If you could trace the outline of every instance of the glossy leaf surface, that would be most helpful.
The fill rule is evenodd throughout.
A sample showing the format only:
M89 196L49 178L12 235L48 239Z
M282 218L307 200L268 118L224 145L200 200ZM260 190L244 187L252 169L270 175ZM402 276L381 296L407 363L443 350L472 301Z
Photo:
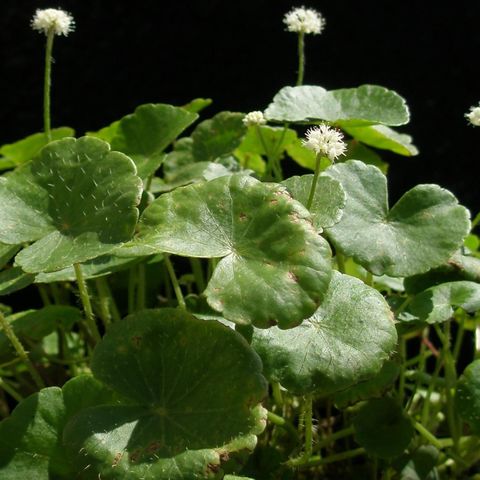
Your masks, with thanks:
M16 263L29 273L57 270L107 253L131 238L138 216L137 206L141 192L141 180L137 177L133 162L123 154L110 151L107 143L94 138L84 137L78 140L70 138L53 142L43 149L41 155L23 167L0 179L0 201L2 205L2 215L0 219L0 241L15 244L26 242L35 242L17 254Z
M282 122L317 123L322 120L347 126L360 126L373 124L396 125L403 125L409 121L409 112L404 99L395 92L376 85L363 85L357 88L343 89L328 91L321 87L304 85L306 86L285 87L278 92L265 112L266 118L272 121Z
M324 173L341 182L347 198L341 221L327 230L327 234L337 248L346 255L353 257L355 261L376 275L386 274L393 277L409 276L426 271L443 263L459 248L470 228L469 211L460 205L452 193L436 185L419 185L410 190L389 210L388 203L386 177L376 168L354 160L335 165Z
M211 306L222 313L225 318L234 322L265 327L278 323L283 329L296 325L312 314L320 303L327 288L331 271L329 246L315 231L309 219L309 213L301 204L291 199L283 187L273 184L264 184L246 175L236 174L199 184L191 185L161 196L144 211L139 226L139 234L134 244L152 253L165 252L186 256L211 258L225 257L218 263L205 293Z
M264 331L256 329L251 344L259 354L263 361L265 373L270 380L277 381L288 390L294 393L303 394L313 392L327 394L339 391L378 374L384 362L391 354L395 348L397 337L392 314L382 295L359 280L349 276L334 272L325 300L314 315L293 330L283 331L275 327Z
M185 312L172 309L142 311L113 326L95 350L92 367L95 377L127 400L119 404L105 405L84 410L72 419L65 433L65 442L75 451L83 450L78 460L90 465L105 478L141 478L214 478L225 455L240 449L251 449L256 443L256 435L262 431L265 425L263 409L257 406L266 394L266 383L261 374L261 362L241 336L232 330L218 323L199 320Z

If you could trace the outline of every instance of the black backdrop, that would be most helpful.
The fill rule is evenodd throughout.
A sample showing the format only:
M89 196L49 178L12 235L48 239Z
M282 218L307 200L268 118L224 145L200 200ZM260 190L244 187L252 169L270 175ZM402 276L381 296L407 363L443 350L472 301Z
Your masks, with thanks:
M307 38L307 63L305 83L318 84L330 89L357 86L364 83L378 84L396 90L408 100L413 120L402 130L413 135L422 154L411 159L386 154L391 164L391 198L396 199L407 189L418 183L438 183L453 191L474 215L480 207L478 183L474 170L479 160L480 128L469 127L463 116L469 107L480 100L479 36L480 4L477 0L461 0L441 6L437 1L342 1L224 0L129 1L81 0L2 0L0 4L0 60L2 71L0 78L0 144L9 142L42 129L43 37L30 29L29 22L36 8L62 7L74 15L78 28L67 38L57 37L54 47L53 92L53 125L72 125L78 134L101 127L131 111L140 103L155 102L182 104L197 96L212 97L215 103L203 114L211 115L221 110L247 111L265 108L275 93L283 86L295 83L296 36L283 30L282 16L292 5L316 8L327 18L327 27L322 35Z

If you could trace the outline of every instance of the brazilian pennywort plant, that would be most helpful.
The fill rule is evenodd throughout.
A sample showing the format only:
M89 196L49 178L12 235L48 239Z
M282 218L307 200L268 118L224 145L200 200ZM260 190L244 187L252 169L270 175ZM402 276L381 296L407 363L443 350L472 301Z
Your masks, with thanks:
M44 130L0 148L0 295L0 478L11 479L328 479L478 478L480 474L480 241L472 231L478 223L448 190L430 183L411 188L392 208L388 204L387 164L379 156L384 149L406 157L418 154L411 137L396 130L410 121L406 101L394 91L374 85L328 90L318 85L304 85L305 35L321 33L326 22L319 12L301 6L284 15L286 29L298 35L298 74L295 86L283 87L263 111L222 113L200 120L211 100L199 98L184 105L146 104L98 131L77 137L70 127L51 128L50 109L51 58L54 35L68 35L73 29L73 16L57 9L38 10L31 27L46 35ZM25 293L25 309L13 309L10 305L18 292ZM479 106L466 115L471 124L479 125ZM32 309L28 297L38 295L44 307ZM293 164L303 174L287 176Z

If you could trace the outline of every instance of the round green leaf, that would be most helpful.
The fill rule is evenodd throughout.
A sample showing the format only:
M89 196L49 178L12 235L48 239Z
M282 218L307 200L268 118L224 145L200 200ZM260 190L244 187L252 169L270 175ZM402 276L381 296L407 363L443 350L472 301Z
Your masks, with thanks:
M0 479L5 480L17 480L27 478L38 480L85 478L98 478L97 473L83 471L85 465L79 466L62 443L63 430L68 419L83 409L106 403L112 404L120 401L113 393L91 376L85 375L76 377L65 384L62 389L55 387L46 388L22 401L8 418L0 423Z
M310 209L313 219L314 225L318 232L322 232L324 228L330 227L340 221L345 203L345 193L340 183L336 180L323 174L318 177L314 198ZM309 175L297 176L291 177L282 182L293 197L296 200L306 206L308 202L312 182L314 176L310 174Z
M108 253L120 244L129 240L133 233L138 215L137 205L141 195L141 180L136 176L134 163L122 153L109 151L109 144L94 138L84 137L78 140L68 138L51 143L43 149L38 157L23 167L0 179L0 201L2 205L2 215L0 219L0 240L5 243L16 244L35 241L16 256L16 263L29 273L57 270Z
M380 86L372 85L363 85L357 88L343 89L328 91L320 86L307 86L285 87L279 91L265 112L266 118L272 121L283 122L317 123L322 120L334 123L338 122L343 126L358 126L374 124L394 125L403 125L409 121L409 112L404 99L395 92Z
M212 118L204 121L197 126L191 136L193 141L192 150L195 161L212 161L221 156L231 154L240 144L247 131L246 127L243 123L244 114L235 112L224 111L219 113Z
M126 154L133 159L137 167L139 177L145 178L154 173L164 160L163 150L178 137L177 136L181 133L197 119L198 115L181 108L165 104L147 104L137 107L134 113L123 117L115 127L109 126L115 130L111 143L113 150L117 150Z
M470 229L469 211L459 204L452 193L436 185L419 185L410 190L389 210L388 206L386 177L374 166L366 165L359 161L351 160L341 164L336 164L324 173L341 182L347 198L342 218L337 224L327 230L328 236L339 250L376 275L386 274L395 277L408 276L424 272L439 265L449 259L453 252L459 248Z
M415 296L408 306L408 312L419 320L432 324L446 321L452 317L454 313L453 307L460 307L467 312L472 313L480 309L480 284L467 281L458 281L445 283L430 288Z
M65 409L61 389L57 387L49 387L29 397L18 405L10 417L0 423L0 479L5 480L16 480L30 478L37 480L48 480L52 478L69 478L66 474L71 471L68 460L61 445L59 432L61 432L65 421Z
M355 430L355 440L372 455L387 459L395 457L401 454L408 446L413 436L414 430L411 422L405 415L401 406L393 399L386 397L387 398L372 399L362 406L354 418L353 423Z
M330 250L327 242L316 233L309 219L309 213L301 204L291 199L284 187L274 184L265 184L245 175L237 174L203 183L187 186L161 196L143 212L139 226L139 235L133 245L143 246L144 250L153 253L162 251L191 257L225 257L218 264L205 292L210 305L227 319L235 322L265 327L278 323L281 328L288 328L298 324L313 313L321 302L331 275Z
M265 426L265 412L258 404L266 394L266 383L261 374L261 363L258 357L239 334L217 322L199 320L184 311L170 309L144 310L113 325L94 352L91 368L96 378L127 400L119 404L105 405L84 410L72 419L65 432L65 442L75 451L83 451L79 457L104 479L119 478L140 479L168 478L172 480L190 478L215 478L229 453L254 447L257 435Z
M325 394L339 391L377 374L396 346L397 336L392 314L381 294L359 280L349 276L334 272L324 302L311 317L293 330L283 331L275 327L267 330L255 330L252 345L262 359L266 375L272 380L279 382L292 393L302 394L315 392Z
M480 360L476 360L469 365L468 365L458 381L455 399L456 409L464 421L468 423L474 432L478 435L480 435Z

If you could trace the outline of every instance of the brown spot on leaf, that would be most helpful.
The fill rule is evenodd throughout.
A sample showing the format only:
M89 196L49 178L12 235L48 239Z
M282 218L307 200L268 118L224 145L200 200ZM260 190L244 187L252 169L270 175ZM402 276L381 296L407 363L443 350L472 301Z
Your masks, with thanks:
M220 469L220 465L216 464L209 463L207 466L206 474L213 473L218 473L218 472Z
M295 282L298 283L298 279L299 280L297 276L293 272L289 271L287 274L290 279Z
M246 214L242 212L242 213L239 214L239 220L241 221L245 221L247 219L247 215Z
M118 454L117 452L114 458L111 466L114 468L118 466L118 464L121 460L123 456L123 452L119 452Z
M131 339L132 343L136 348L140 348L142 340L142 337L140 336L133 336Z
M161 442L155 441L149 444L146 449L147 453L152 454L156 452L160 449L162 445Z

